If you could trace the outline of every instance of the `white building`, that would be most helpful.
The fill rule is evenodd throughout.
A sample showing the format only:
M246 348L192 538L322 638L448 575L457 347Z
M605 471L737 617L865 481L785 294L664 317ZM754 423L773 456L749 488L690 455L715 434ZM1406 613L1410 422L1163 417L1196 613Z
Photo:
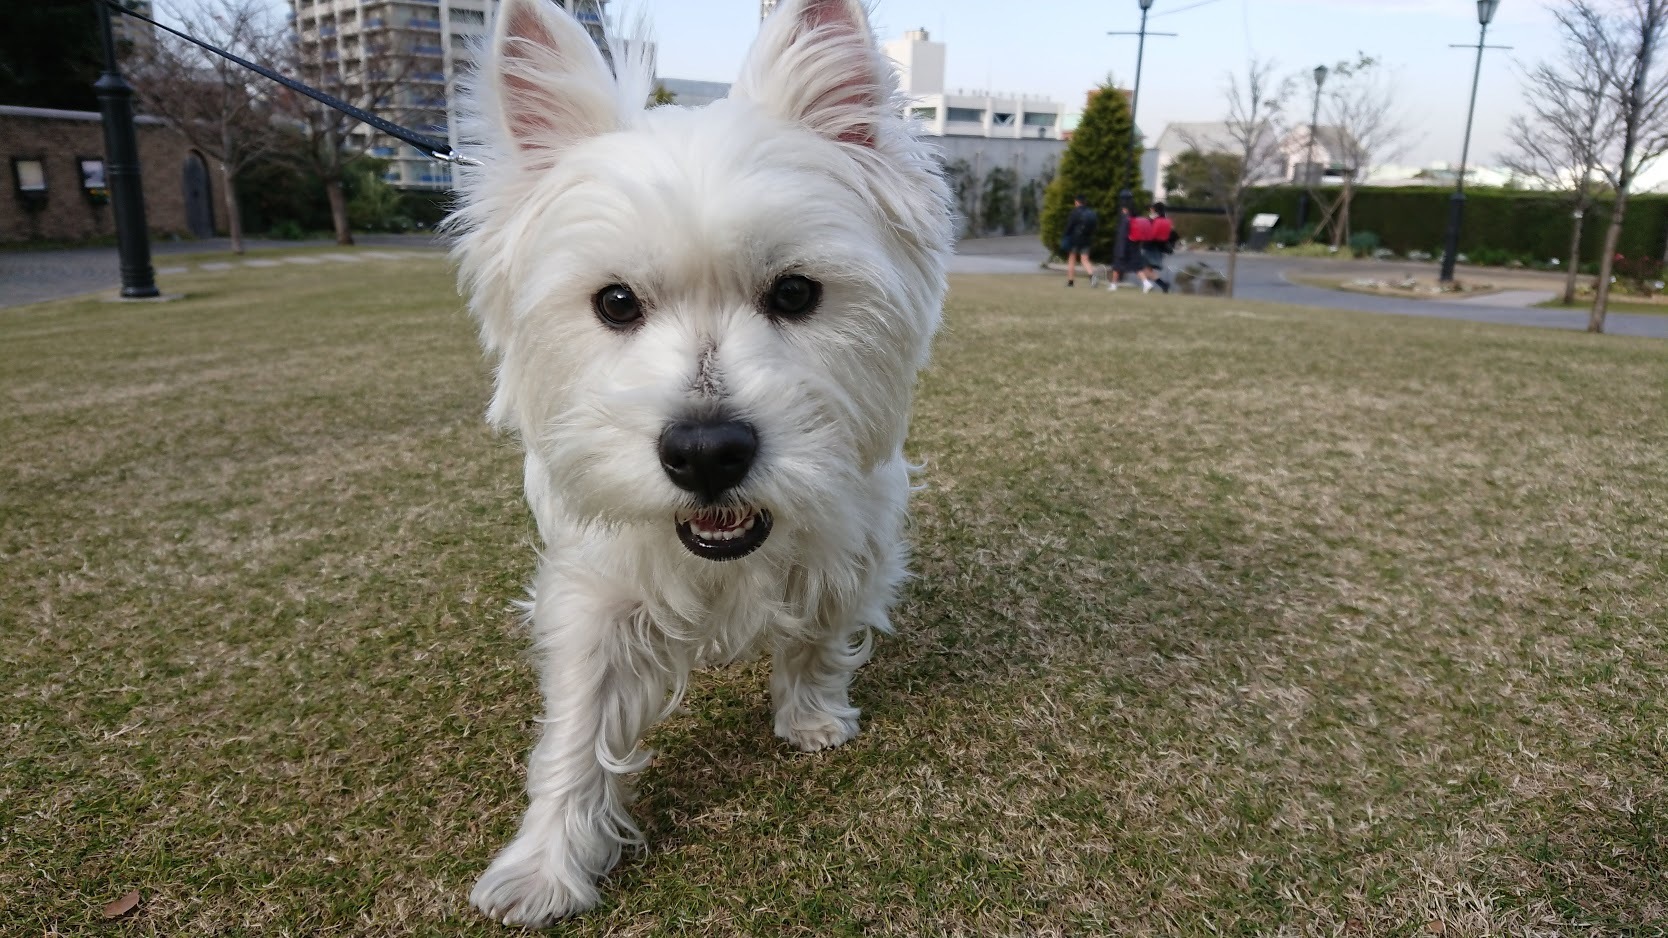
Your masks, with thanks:
M731 87L730 83L670 78L658 78L657 86L673 95L673 104L684 107L702 107L728 96Z
M1457 167L1447 162L1437 161L1421 167L1390 164L1373 167L1363 184L1381 187L1453 187L1458 175ZM1519 173L1509 168L1471 165L1466 168L1466 185L1472 187L1497 187L1536 190L1546 190L1554 188L1548 181Z
M1061 140L1062 104L1042 97L977 90L945 89L946 46L930 40L926 29L908 31L902 39L884 42L884 51L898 66L901 90L909 102L910 115L923 123L926 134L949 137L958 136Z
M486 40L500 0L290 0L305 80L352 103L365 107L419 132L456 145L456 76L471 64L473 50ZM442 190L451 187L451 168L396 140L377 134L368 140L371 154L390 161L385 179L398 188ZM607 0L550 0L573 14L601 45ZM403 77L388 100L366 101L368 84L377 81L379 62L398 61ZM362 127L355 133L370 134Z
M1218 122L1180 122L1168 124L1158 138L1144 149L1141 160L1142 179L1145 188L1152 193L1155 200L1164 200L1169 197L1165 177L1169 168L1180 155L1195 150L1203 154L1238 153L1243 149L1226 123ZM1298 146L1295 162L1288 158L1250 181L1254 185L1270 185L1287 181L1294 167L1302 165L1303 148ZM1290 136L1281 143L1282 155L1287 152ZM1323 155L1317 147L1316 164L1323 164ZM1340 181L1329 177L1328 182Z

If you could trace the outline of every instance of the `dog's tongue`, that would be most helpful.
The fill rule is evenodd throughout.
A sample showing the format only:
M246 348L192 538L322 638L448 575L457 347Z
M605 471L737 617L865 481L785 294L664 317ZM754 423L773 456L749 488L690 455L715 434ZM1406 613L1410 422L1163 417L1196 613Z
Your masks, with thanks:
M752 516L751 512L735 509L703 509L696 512L691 520L695 526L709 531L726 532L742 527Z

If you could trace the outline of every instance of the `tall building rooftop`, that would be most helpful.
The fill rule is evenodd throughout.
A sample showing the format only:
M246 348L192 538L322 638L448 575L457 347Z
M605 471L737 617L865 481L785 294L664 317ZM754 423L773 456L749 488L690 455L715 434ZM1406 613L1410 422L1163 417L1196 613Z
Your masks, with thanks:
M456 144L456 76L472 67L475 52L486 40L501 0L290 0L300 55L303 80L425 134ZM388 161L384 179L396 187L441 190L452 186L451 170L410 147L362 127L352 131L353 138L372 155ZM608 0L550 0L573 15L599 45L604 46Z

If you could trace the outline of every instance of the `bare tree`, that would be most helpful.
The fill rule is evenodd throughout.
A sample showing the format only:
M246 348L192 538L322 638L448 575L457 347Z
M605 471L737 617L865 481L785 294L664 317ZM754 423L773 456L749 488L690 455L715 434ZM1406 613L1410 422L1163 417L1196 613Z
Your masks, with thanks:
M1224 154L1232 159L1203 159L1198 196L1223 209L1230 231L1226 295L1233 296L1236 281L1239 234L1252 186L1277 178L1284 168L1280 144L1281 95L1274 82L1274 63L1252 59L1243 80L1230 72L1225 88L1228 112L1215 140L1195 133L1182 133L1184 145L1202 154Z
M241 210L235 185L239 173L270 150L277 136L265 96L265 80L235 64L171 36L160 36L139 57L134 83L145 111L163 119L192 146L219 163L227 225L235 254L244 252ZM268 14L268 4L259 0L227 0L175 12L184 32L253 61L272 61L277 32Z
M1596 178L1614 161L1620 115L1609 92L1608 78L1620 64L1608 58L1605 44L1580 40L1584 28L1572 10L1552 9L1564 36L1560 59L1539 64L1525 75L1524 100L1527 113L1514 116L1507 131L1512 149L1502 160L1510 168L1570 194L1573 216L1563 301L1568 306L1575 302L1580 261L1580 249L1586 215L1594 204Z
M1410 126L1397 106L1395 75L1387 74L1378 60L1362 54L1355 62L1341 62L1332 69L1332 78L1323 99L1324 122L1333 129L1332 155L1346 167L1338 197L1330 212L1332 219L1332 245L1342 248L1351 236L1351 207L1358 180L1366 178L1376 166L1400 156L1410 141Z
M1591 49L1598 60L1616 64L1606 77L1607 93L1616 112L1616 124L1622 135L1615 161L1599 167L1615 190L1615 200L1600 260L1595 301L1589 318L1588 331L1602 333L1609 300L1613 266L1632 187L1640 173L1668 151L1668 58L1661 46L1668 35L1668 0L1627 0L1615 14L1599 10L1590 0L1573 0L1559 21L1567 42Z
M371 111L397 124L409 123L415 114L446 111L443 92L407 81L415 73L442 69L437 52L422 50L408 37L400 38L394 32L365 29L339 44L334 37L294 34L287 37L286 54L288 68L303 79L364 110ZM291 150L294 160L324 183L336 241L345 246L353 243L344 184L352 162L365 156L377 140L368 129L359 127L357 119L280 86L274 96L278 112L301 131L305 145Z

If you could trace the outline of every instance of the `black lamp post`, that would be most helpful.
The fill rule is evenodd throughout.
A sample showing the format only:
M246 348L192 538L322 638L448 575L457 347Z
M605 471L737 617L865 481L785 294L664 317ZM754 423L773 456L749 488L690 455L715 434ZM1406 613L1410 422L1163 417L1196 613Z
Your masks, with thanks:
M106 69L94 85L100 104L106 151L106 173L118 242L121 283L120 296L124 298L150 298L160 295L154 280L144 206L137 143L131 109L132 90L118 71L116 51L108 5L100 0L91 0L98 14Z
M1138 0L1142 15L1139 31L1135 33L1121 32L1109 32L1108 35L1138 35L1138 56L1130 109L1131 125L1130 159L1129 176L1130 184L1126 185L1119 193L1120 204L1126 207L1133 207L1133 193L1131 187L1138 176L1138 169L1136 153L1140 143L1140 135L1136 123L1143 60L1145 39L1149 34L1147 30L1147 19L1154 0ZM1174 36L1174 33L1153 33L1151 35Z
M1501 0L1477 0L1478 16L1480 27L1474 76L1462 153L1455 193L1451 198L1449 217L1439 278L1442 283L1451 283L1454 279L1460 233L1466 199L1464 189L1473 119L1487 29Z
M1303 164L1304 180L1304 187L1299 196L1297 219L1297 227L1300 232L1306 225L1309 203L1309 191L1316 181L1312 174L1314 148L1318 127L1318 112L1322 87L1330 70L1324 65L1314 68L1315 89L1314 100L1305 159Z

